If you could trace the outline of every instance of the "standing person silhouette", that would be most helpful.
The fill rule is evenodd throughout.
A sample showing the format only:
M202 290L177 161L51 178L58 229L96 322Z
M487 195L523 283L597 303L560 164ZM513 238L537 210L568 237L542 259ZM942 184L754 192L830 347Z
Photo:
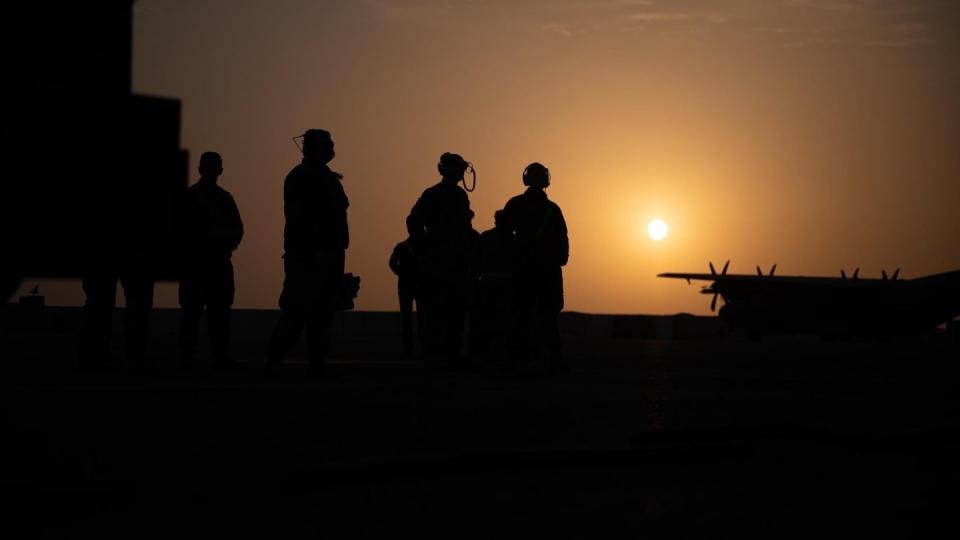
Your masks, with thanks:
M331 170L327 164L335 157L334 143L328 130L310 129L303 134L302 161L287 176L284 183L284 213L286 221L284 233L284 263L285 279L279 301L281 316L271 338L268 360L268 371L275 374L285 357L296 343L302 330L306 327L309 366L308 373L318 375L323 372L329 347L329 327L337 307L344 270L345 252L349 244L347 213L349 202L341 183L342 175Z
M564 306L562 268L567 264L569 256L569 244L566 224L560 207L548 199L545 190L551 183L550 170L536 161L525 168L521 179L528 190L509 200L505 206L501 217L504 227L513 232L516 239L517 258L514 273L514 314L512 344L512 364L521 356L534 352L546 345L550 370L563 370L567 367L563 358L557 317Z
M417 253L412 240L409 238L396 245L389 260L389 266L394 274L398 276L398 295L401 317L401 335L405 353L408 357L414 355L413 322L413 310L419 278Z
M147 355L150 322L153 306L159 252L163 249L162 240L157 234L159 217L155 211L157 203L149 199L149 192L143 189L138 175L144 165L135 154L118 156L121 174L107 174L88 196L76 203L84 205L84 223L78 225L83 231L82 289L84 293L83 320L79 346L79 368L84 369L102 369L111 363L111 338L118 283L122 286L125 304L123 312L123 341L126 369L137 373L153 369L154 356Z
M513 299L513 288L512 283L516 252L514 233L503 225L503 210L497 210L494 216L495 227L481 233L473 257L471 272L474 279L474 287L472 307L469 314L471 351L475 353L490 353L492 347L501 345L505 336Z
M420 287L418 291L418 322L423 330L420 334L428 368L436 367L438 357L444 358L451 369L463 368L461 349L469 283L469 255L477 234L472 227L473 212L466 191L458 185L471 165L459 155L445 152L436 165L442 180L425 190L415 204L406 220L408 232L412 241L422 247Z
M206 309L211 350L217 367L228 368L232 362L229 353L230 325L230 312L235 293L234 271L231 258L243 238L243 224L235 202L230 193L216 183L223 171L222 157L217 152L204 152L199 159L200 180L186 191L184 205L185 230L183 251L185 258L179 291L179 301L183 310L180 333L181 367L188 368L193 364L201 320Z

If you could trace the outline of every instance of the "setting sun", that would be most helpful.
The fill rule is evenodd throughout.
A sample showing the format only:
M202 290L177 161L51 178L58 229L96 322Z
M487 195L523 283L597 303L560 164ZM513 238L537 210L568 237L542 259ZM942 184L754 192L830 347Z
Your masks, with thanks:
M657 219L650 222L647 228L648 235L654 240L658 241L663 239L667 236L668 230L667 224L661 220Z

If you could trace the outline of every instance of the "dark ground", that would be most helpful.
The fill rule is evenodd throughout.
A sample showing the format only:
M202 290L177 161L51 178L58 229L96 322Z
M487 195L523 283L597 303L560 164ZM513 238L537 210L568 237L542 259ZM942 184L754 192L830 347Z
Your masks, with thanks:
M48 324L45 330L8 330L4 355L2 471L3 527L28 532L3 537L166 537L190 535L330 538L422 534L455 538L529 535L539 537L710 537L843 535L848 536L956 536L960 472L960 369L957 346L943 335L915 340L825 343L813 338L679 341L566 337L573 372L549 377L533 368L509 376L481 366L468 373L425 375L416 363L397 360L390 340L340 339L331 380L304 380L302 365L293 365L277 380L264 379L259 364L267 329L241 328L236 342L241 369L228 374L180 373L170 368L175 332L168 322L155 325L157 371L147 374L109 372L70 375L71 322Z

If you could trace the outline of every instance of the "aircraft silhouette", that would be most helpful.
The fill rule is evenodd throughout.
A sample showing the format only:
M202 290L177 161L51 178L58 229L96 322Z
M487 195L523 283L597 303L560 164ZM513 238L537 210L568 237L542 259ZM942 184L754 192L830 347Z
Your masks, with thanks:
M860 278L858 267L849 278L843 269L840 277L776 276L776 264L766 276L757 266L757 274L728 274L729 264L728 260L720 272L710 263L710 273L662 273L657 277L713 282L701 290L702 294L712 295L711 311L716 311L718 299L722 299L724 304L719 311L719 316L732 327L742 329L753 335L776 333L813 333L828 337L914 335L930 331L960 315L960 270L912 279L900 279L899 268L890 277L884 269L879 279Z

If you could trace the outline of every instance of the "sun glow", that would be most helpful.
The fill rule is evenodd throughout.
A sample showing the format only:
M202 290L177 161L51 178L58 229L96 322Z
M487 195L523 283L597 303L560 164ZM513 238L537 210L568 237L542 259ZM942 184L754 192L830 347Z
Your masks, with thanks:
M663 220L655 219L648 224L647 231L649 236L654 240L659 241L664 239L668 233L668 226Z

